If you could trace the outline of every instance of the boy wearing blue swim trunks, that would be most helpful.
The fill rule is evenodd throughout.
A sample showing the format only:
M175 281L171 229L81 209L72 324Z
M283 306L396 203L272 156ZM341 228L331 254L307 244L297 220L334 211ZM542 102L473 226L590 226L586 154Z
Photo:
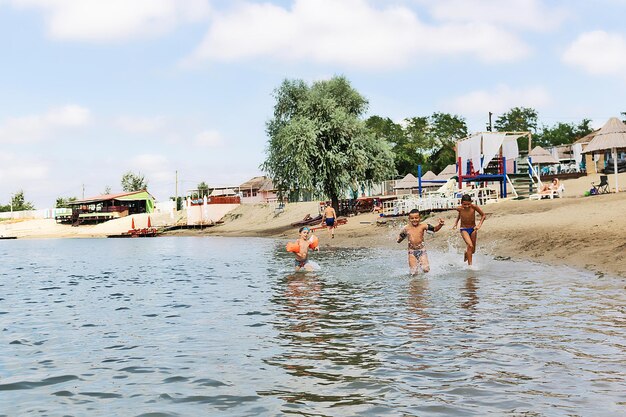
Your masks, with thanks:
M467 246L464 255L464 261L468 261L468 265L472 265L472 257L475 252L476 248L477 232L483 224L486 216L479 206L472 204L472 200L470 195L464 194L461 199L461 206L456 208L458 215L453 228L454 230L456 228L460 219L461 223L460 232L463 239ZM477 226L475 216L477 212L481 217Z
M330 237L334 239L334 232L336 225L336 213L334 209L328 201L324 210L322 221L322 226L326 226L329 232Z
M408 261L411 275L415 275L420 267L426 274L430 270L428 258L424 244L424 234L427 230L435 232L441 229L444 224L444 220L439 217L437 226L433 226L429 224L420 223L421 217L418 209L412 209L409 214L409 224L403 228L397 239L398 244L408 237Z

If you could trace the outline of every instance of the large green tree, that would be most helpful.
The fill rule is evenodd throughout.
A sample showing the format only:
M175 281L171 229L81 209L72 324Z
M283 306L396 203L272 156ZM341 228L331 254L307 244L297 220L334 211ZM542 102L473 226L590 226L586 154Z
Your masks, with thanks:
M328 80L318 81L309 86L303 80L286 80L274 91L275 103L273 117L266 123L269 140L266 159L261 167L271 178L281 197L289 192L295 192L298 196L305 191L330 198L334 207L338 210L338 200L349 189L353 190L392 177L395 173L392 149L387 141L377 137L370 132L361 118L367 109L368 101L353 88L345 77L336 76Z
M121 182L122 190L126 192L130 192L147 189L148 183L144 175L140 174L142 173L135 174L129 171L122 175Z

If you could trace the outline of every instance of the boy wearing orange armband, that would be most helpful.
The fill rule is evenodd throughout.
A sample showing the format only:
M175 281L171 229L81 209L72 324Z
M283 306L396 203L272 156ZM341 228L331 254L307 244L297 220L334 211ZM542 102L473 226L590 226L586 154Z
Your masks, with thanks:
M312 271L315 269L309 264L308 257L308 251L311 247L314 250L318 251L319 249L317 245L317 238L313 241L311 240L312 234L310 229L306 226L299 229L299 238L297 242L296 242L299 246L298 252L294 252L296 256L295 263L295 270L298 271L303 268L307 271Z

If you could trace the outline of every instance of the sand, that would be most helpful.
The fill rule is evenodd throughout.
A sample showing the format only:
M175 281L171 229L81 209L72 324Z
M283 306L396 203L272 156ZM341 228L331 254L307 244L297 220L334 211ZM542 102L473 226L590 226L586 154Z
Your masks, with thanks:
M626 277L626 192L586 197L582 196L592 181L599 181L598 175L563 181L566 195L560 199L532 201L526 200L509 200L483 206L487 218L479 233L477 252L490 256L515 260L528 260L557 265L567 265L596 272ZM297 228L290 226L308 214L317 216L319 208L318 202L288 203L283 212L277 212L274 206L265 204L240 206L225 216L222 224L201 230L180 230L166 233L175 236L189 235L256 236L294 240L297 236ZM321 246L330 245L337 247L398 247L395 241L400 228L407 222L406 217L384 219L372 213L349 217L348 223L337 228L335 239L330 239L326 230L317 230ZM59 225L51 220L1 221L0 235L24 238L99 237L126 231L130 228L130 217L94 226L79 226ZM428 247L462 252L463 247L458 231L451 229L457 212L448 211L435 214L446 221L445 227L427 240ZM165 215L151 215L152 224L158 226L169 224L174 220ZM135 215L136 227L146 227L147 215ZM626 187L626 174L620 174L619 183ZM613 176L609 178L613 185Z

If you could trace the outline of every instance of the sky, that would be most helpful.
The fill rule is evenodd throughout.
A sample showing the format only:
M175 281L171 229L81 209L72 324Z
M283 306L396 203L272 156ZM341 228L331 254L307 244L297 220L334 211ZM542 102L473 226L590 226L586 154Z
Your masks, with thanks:
M531 107L538 111L540 127L592 119L592 127L601 127L607 119L626 111L626 0L280 0L0 0L0 204L6 205L19 190L39 209L52 208L59 197L89 197L102 194L107 188L120 193L122 175L128 171L146 176L149 190L159 202L196 188L202 180L212 187L235 186L263 173L258 166L265 160L268 138L264 129L273 112L273 91L286 79L302 79L308 84L342 74L369 101L368 113L397 120L443 112L464 117L470 132L484 131L491 111L495 118L514 107Z

